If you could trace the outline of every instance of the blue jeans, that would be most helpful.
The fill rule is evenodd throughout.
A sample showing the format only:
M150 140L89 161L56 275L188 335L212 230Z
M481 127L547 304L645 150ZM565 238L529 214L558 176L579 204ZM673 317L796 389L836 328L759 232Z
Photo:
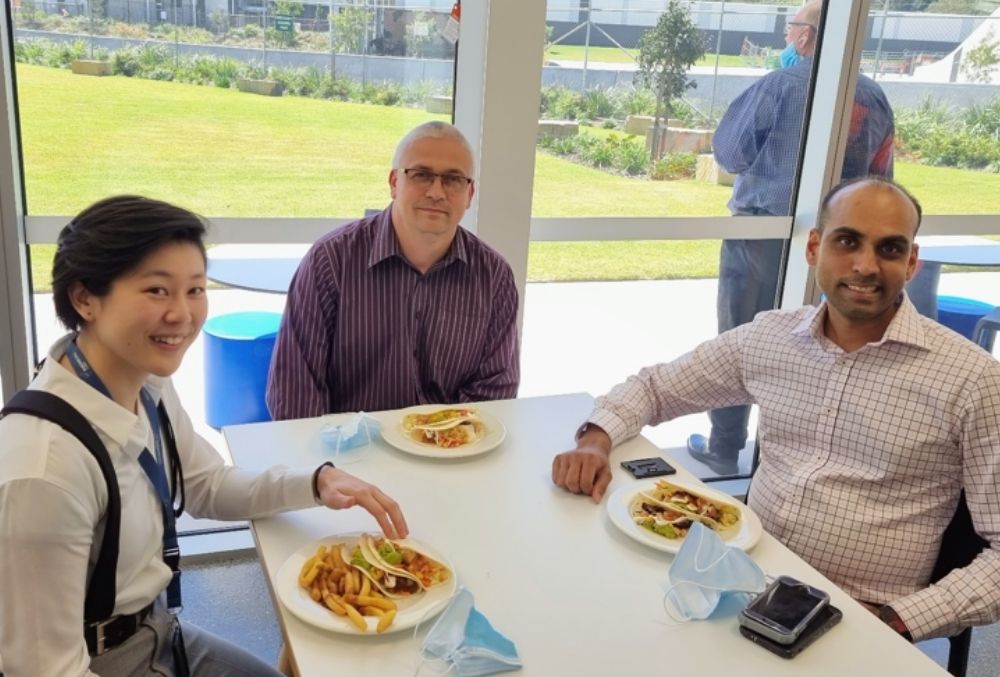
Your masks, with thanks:
M734 240L723 240L721 251L717 304L719 334L751 321L758 312L774 309L785 241L780 239ZM735 461L747 440L750 406L743 405L711 410L709 416L712 425L709 441L709 451L716 457Z

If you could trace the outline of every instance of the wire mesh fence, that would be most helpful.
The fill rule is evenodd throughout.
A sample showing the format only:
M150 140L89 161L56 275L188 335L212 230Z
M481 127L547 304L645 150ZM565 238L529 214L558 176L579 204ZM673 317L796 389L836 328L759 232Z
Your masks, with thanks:
M99 0L85 1L21 0L13 6L16 27L24 31L91 36L109 36L127 39L165 40L190 44L266 47L305 51L333 51L346 54L452 59L455 47L441 35L450 13L430 5L413 5L405 9L385 7L385 0L367 0L363 3L342 0L321 4L308 4L290 0L259 2L255 0L230 0L228 9L207 9L204 0Z

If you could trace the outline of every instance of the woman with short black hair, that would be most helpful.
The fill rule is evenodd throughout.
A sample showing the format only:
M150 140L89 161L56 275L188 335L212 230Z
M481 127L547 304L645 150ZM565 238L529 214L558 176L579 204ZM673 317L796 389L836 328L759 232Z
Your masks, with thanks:
M171 537L178 499L194 517L245 519L323 504L332 508L365 507L389 537L405 537L407 528L398 505L377 488L329 465L293 470L277 467L260 474L225 466L217 452L195 432L169 380L206 319L204 222L192 213L166 203L133 195L105 199L84 210L60 232L53 270L53 293L58 317L72 332L55 343L28 390L55 394L82 414L105 446L117 491L102 473L101 464L80 439L55 423L18 412L0 419L0 659L5 677L176 675L277 675L276 671L238 647L176 619L167 606L180 606ZM113 610L106 618L85 622L85 606L90 610L89 582L106 573L97 567L114 496L120 503L117 566L112 568Z

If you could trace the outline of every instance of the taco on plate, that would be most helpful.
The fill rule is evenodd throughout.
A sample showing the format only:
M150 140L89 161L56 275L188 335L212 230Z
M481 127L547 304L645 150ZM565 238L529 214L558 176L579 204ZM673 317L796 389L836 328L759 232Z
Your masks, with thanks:
M452 573L445 564L410 546L378 536L362 535L360 545L367 560L374 562L377 567L392 575L411 578L419 583L422 588L426 589L450 580Z
M360 542L352 548L343 545L342 559L361 571L382 593L391 598L397 598L408 597L422 591L423 587L414 576L401 572L389 571L368 555L366 549L362 545L365 538L363 535Z
M670 538L682 537L690 526L690 520L696 520L717 531L726 531L737 526L741 518L740 509L723 501L706 498L696 492L661 479L649 492L640 492L633 500L630 506L630 511L636 523L664 536Z
M425 414L409 414L404 417L401 425L404 432L417 442L445 448L455 448L476 442L485 435L485 426L474 410L466 408L447 408Z
M663 506L660 502L650 499L641 492L633 501L630 507L630 514L636 524L652 532L669 539L683 538L693 523L693 518L688 514Z

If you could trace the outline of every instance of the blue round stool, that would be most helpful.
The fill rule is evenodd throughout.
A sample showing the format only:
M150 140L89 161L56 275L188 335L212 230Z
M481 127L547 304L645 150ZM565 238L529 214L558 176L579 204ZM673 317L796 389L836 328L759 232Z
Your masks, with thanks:
M217 429L225 425L271 420L265 401L265 395L270 361L281 319L280 312L232 312L211 318L202 326L205 337L205 411L208 424Z
M995 307L990 304L964 297L948 296L938 296L937 300L938 306L938 321L944 325L972 340L974 329L979 319L992 312Z

